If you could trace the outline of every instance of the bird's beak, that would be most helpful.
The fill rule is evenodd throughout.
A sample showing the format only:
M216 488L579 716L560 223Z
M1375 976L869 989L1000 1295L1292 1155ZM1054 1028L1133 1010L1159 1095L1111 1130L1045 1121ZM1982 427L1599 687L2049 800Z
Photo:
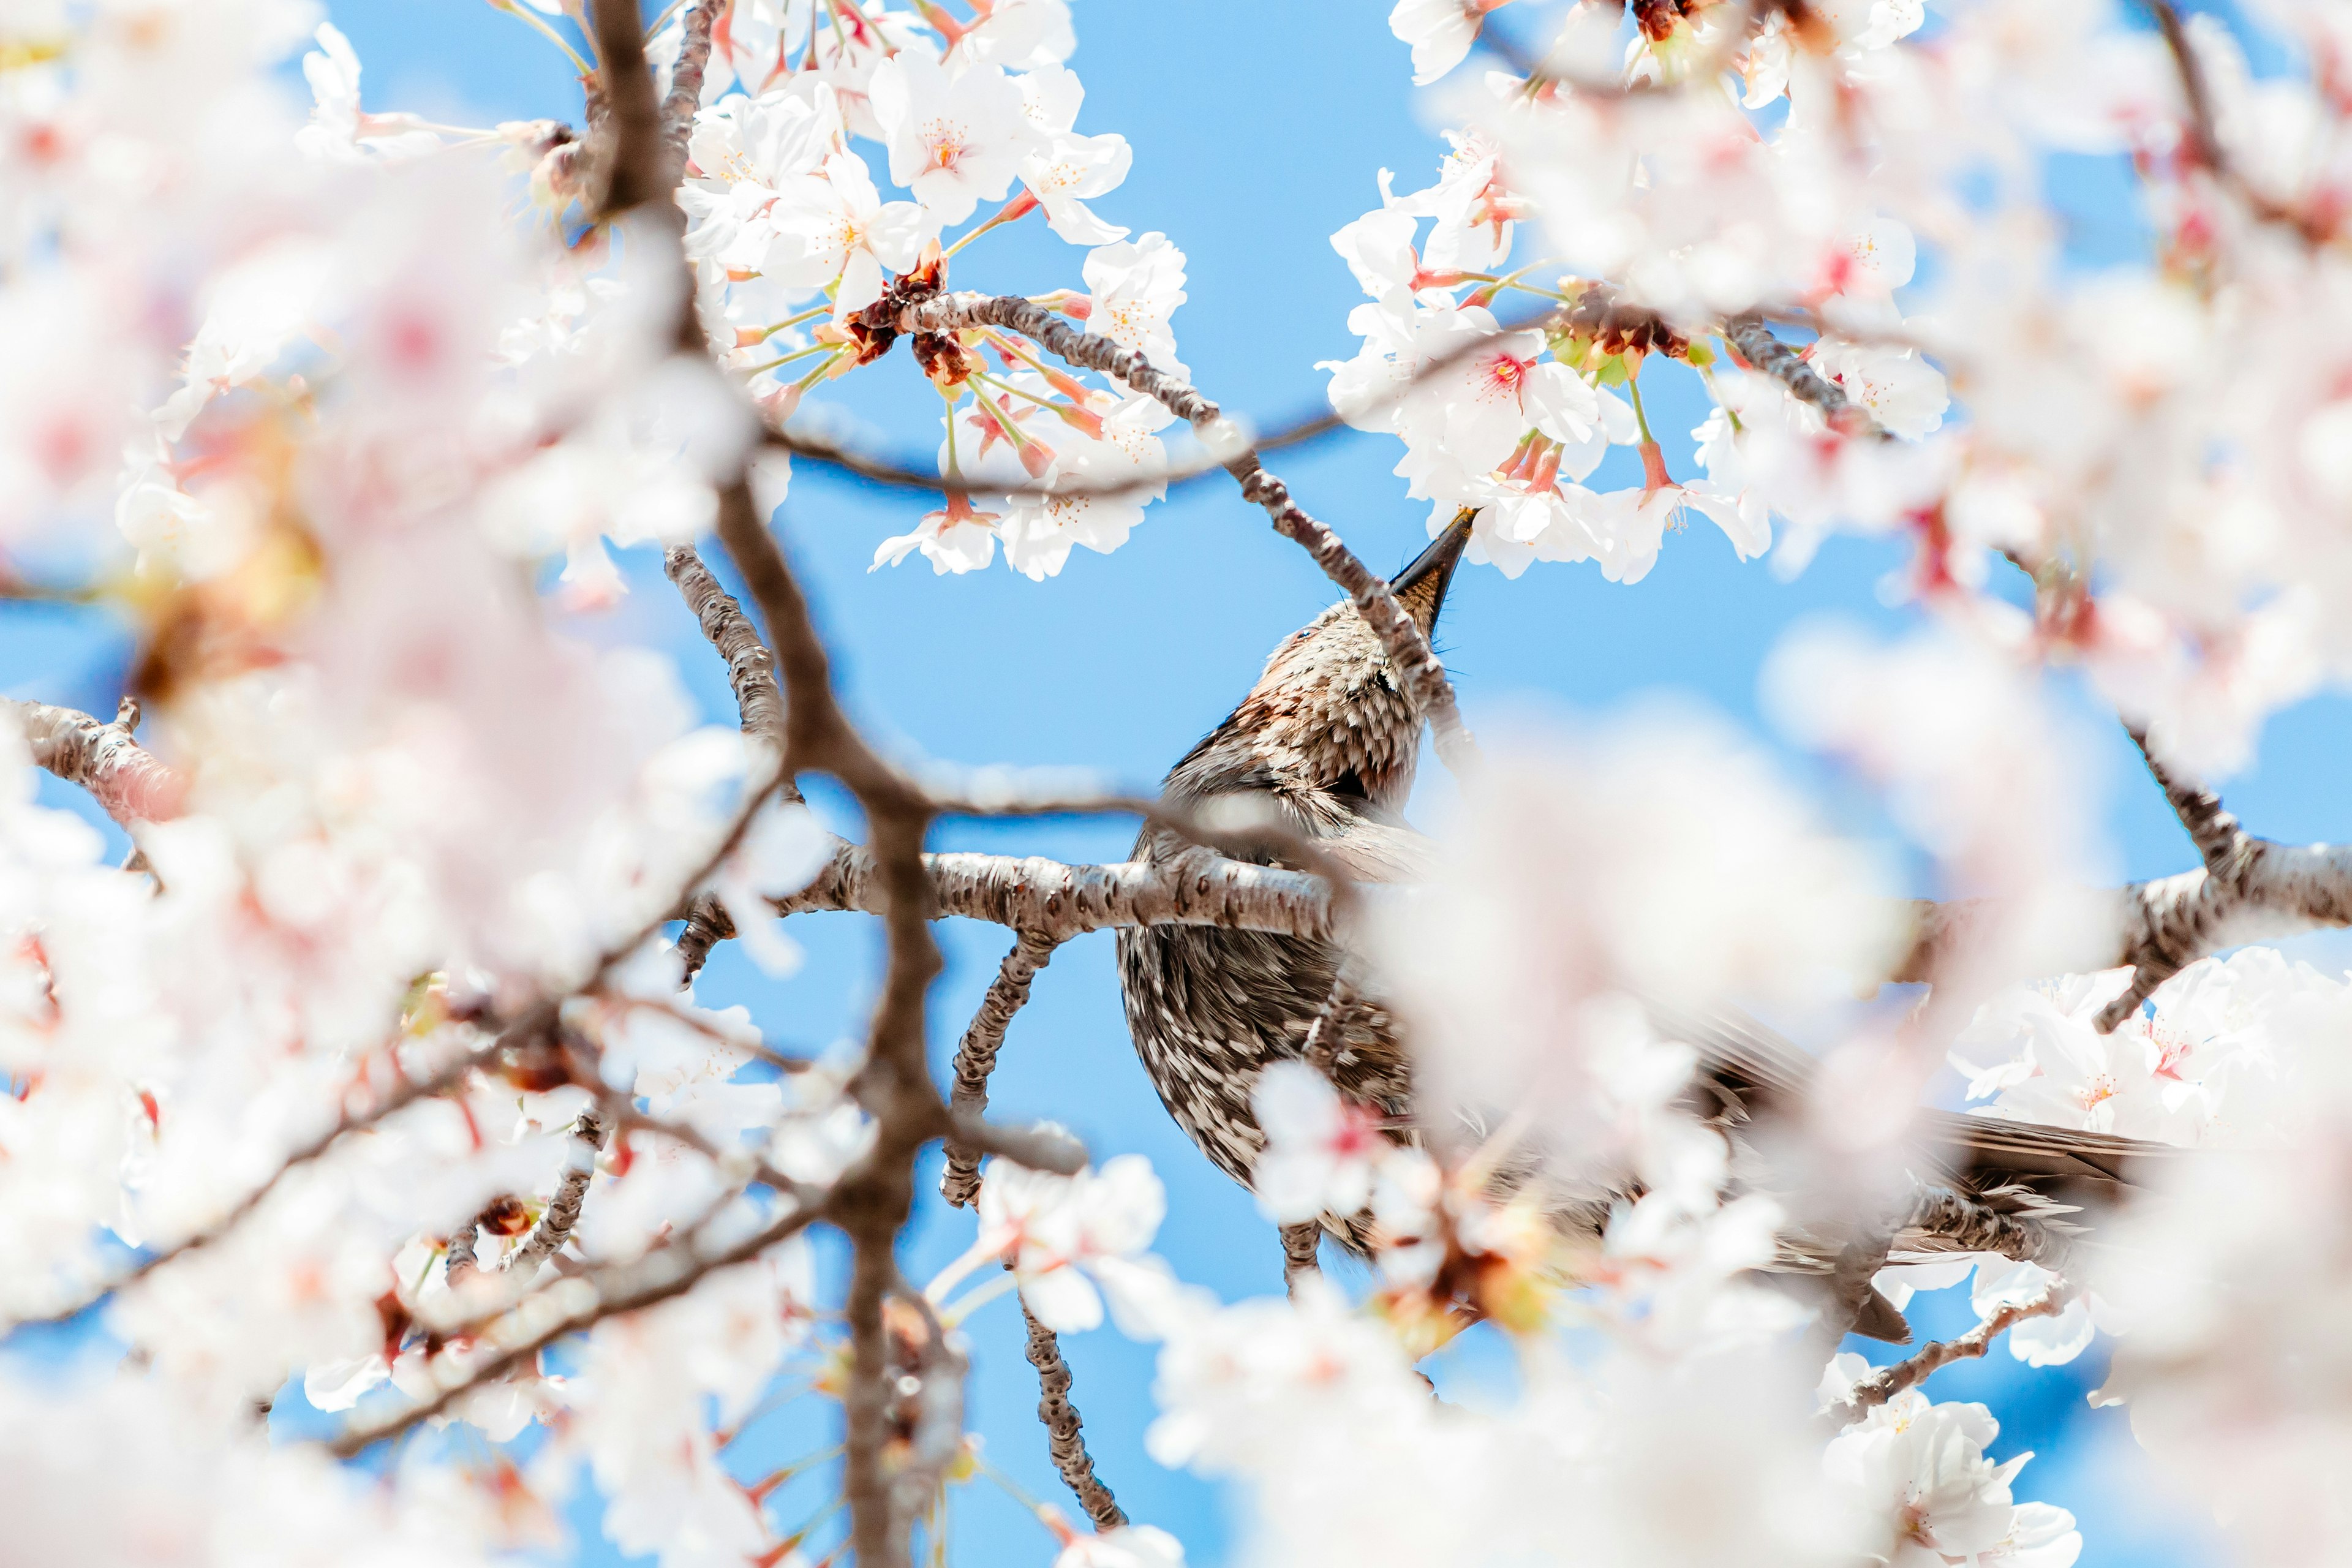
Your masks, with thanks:
M1391 588L1425 634L1434 625L1452 575L1471 536L1477 509L1466 508L1415 559L1391 581Z

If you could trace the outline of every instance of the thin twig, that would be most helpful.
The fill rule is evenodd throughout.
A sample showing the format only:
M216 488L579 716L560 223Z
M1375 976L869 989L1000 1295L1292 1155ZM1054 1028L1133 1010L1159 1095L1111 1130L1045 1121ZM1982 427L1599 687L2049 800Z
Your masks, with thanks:
M953 1111L975 1118L984 1114L988 1104L987 1085L1013 1016L1026 1003L1035 973L1048 963L1057 944L1049 937L1020 932L961 1041L953 1062L953 1085L950 1103ZM959 1140L950 1140L946 1151L947 1162L940 1190L950 1204L967 1207L977 1198L981 1151Z
M479 1224L478 1219L468 1222L449 1238L445 1258L445 1280L451 1289L456 1289L467 1275L477 1271L478 1265L478 1253Z
M669 160L668 186L674 190L688 163L688 153L718 16L730 0L689 0L680 21L682 37L678 57L673 68L671 89L662 104L662 115Z
M2205 879L2193 899L2183 900L2169 920L2154 922L2124 954L2133 972L2126 990L2103 1008L2095 1023L2101 1033L2109 1033L2133 1016L2163 984L2211 949L2217 940L2209 933L2231 907L2243 902L2247 887L2273 846L2247 833L2213 792L2169 769L2153 752L2145 730L2126 726L2153 777L2205 862Z
M1371 573L1329 527L1307 513L1253 452L1245 452L1225 464L1247 499L1265 510L1277 531L1307 549L1325 574L1348 595L1378 638L1400 683L1432 726L1440 757L1457 774L1475 764L1475 745L1458 712L1454 690L1424 633L1402 606L1385 580ZM1218 406L1188 384L1153 366L1145 355L1072 326L1048 309L1024 298L940 294L901 312L899 330L910 332L950 332L982 324L1022 332L1069 363L1112 377L1153 399L1194 427L1214 451L1227 427Z
M1027 1332L1026 1357L1038 1373L1041 1393L1036 1413L1048 1436L1050 1453L1056 1469L1099 1532L1126 1525L1129 1521L1108 1487L1099 1479L1085 1441L1081 1415L1068 1397L1074 1380L1053 1331L1037 1319L1024 1300L1021 1307Z
M2059 1314L2068 1306L2072 1292L2060 1286L2032 1300L2000 1307L1971 1331L1950 1341L1929 1342L1905 1361L1892 1364L1856 1383L1843 1404L1829 1412L1832 1423L1843 1426L1861 1418L1868 1410L1924 1382L1933 1373L1956 1361L1984 1356L1999 1335L2022 1321Z
M613 1271L616 1283L608 1289L590 1280L583 1294L576 1281L564 1281L559 1289L534 1293L506 1317L480 1341L490 1354L452 1371L452 1380L428 1397L363 1424L353 1424L330 1446L338 1458L350 1458L441 1414L457 1398L530 1361L547 1345L604 1320L638 1311L683 1294L709 1275L752 1260L826 1215L824 1204L794 1207L751 1236L712 1256L684 1258L678 1248L657 1249L627 1269Z
M404 1079L361 1111L345 1110L329 1129L288 1153L270 1175L210 1224L175 1243L161 1247L68 1304L33 1317L16 1320L6 1326L62 1321L173 1261L222 1241L256 1211L291 1173L323 1157L345 1137L372 1127L405 1108L459 1086L467 1075L502 1052L535 1037L552 1026L554 1008L542 1004L491 1041L422 1079Z
M2198 849L2209 872L2217 877L2234 877L2253 840L2212 791L2167 767L2151 749L2146 730L2127 724L2126 729L2150 773Z
M562 1249L576 1224L607 1135L605 1124L593 1110L581 1114L567 1145L567 1163L553 1197L524 1244L507 1258L500 1271L516 1273L520 1279L530 1279L543 1261Z
M2174 62L2187 113L2184 132L2191 158L2210 173L2221 186L2234 195L2259 221L2292 229L2309 244L2323 245L2334 238L2335 224L2317 210L2280 202L2252 186L2227 152L2219 136L2210 91L2204 69L2180 14L2171 0L2144 0Z
M693 613L706 638L726 661L743 733L764 742L780 754L783 744L784 709L771 655L736 600L724 590L693 545L677 545L665 552L665 571ZM676 949L682 966L681 982L692 983L716 943L737 934L733 921L715 894L698 895L689 907ZM787 800L800 799L797 788L787 779L779 788Z
M768 442L797 457L819 462L886 487L932 494L1018 498L1125 496L1158 488L1182 486L1232 468L1235 463L1276 450L1303 445L1350 426L1352 419L1378 411L1370 406L1351 406L1293 418L1276 426L1271 433L1249 439L1244 451L1219 454L1214 447L1196 458L1111 481L1066 478L1047 482L958 480L914 465L856 452L821 434L772 424L765 431ZM1498 324L1493 335L1475 337L1418 364L1402 390L1407 391L1491 347L1497 339L1527 331L1544 331L1557 324L1561 313L1556 310ZM1214 435L1229 446L1239 437L1230 422Z
M1792 396L1816 408L1832 428L1843 434L1888 436L1864 407L1850 399L1842 386L1819 374L1803 357L1774 335L1760 315L1751 313L1726 321L1722 335L1749 365L1784 385Z
M784 710L782 695L777 682L772 654L761 640L739 603L724 589L693 545L672 546L664 554L665 572L679 592L708 641L727 663L730 683L737 700L740 729L745 735L763 738L781 749L784 740Z

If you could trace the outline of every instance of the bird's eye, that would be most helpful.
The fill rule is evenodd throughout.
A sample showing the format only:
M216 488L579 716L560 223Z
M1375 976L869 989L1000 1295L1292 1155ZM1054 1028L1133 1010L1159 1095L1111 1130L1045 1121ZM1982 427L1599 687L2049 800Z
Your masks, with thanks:
M1357 770L1350 768L1340 774L1329 786L1329 793L1342 798L1360 801L1368 799L1368 791Z

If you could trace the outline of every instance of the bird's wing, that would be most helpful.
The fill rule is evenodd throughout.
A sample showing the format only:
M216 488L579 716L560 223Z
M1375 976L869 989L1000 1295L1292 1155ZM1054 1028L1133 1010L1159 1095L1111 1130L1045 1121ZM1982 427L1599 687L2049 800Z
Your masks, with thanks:
M1318 834L1317 844L1361 882L1410 883L1428 880L1434 875L1439 860L1435 841L1409 827L1351 816L1344 824Z
M2200 1154L2197 1150L2122 1137L2017 1121L1998 1117L1929 1111L1919 1117L1918 1131L1972 1189L2021 1184L2061 1196L2113 1199L2156 1178L2161 1168Z
M1802 1098L1817 1066L1814 1057L1745 1014L1724 1008L1683 1008L1651 998L1643 1004L1654 1026L1664 1038L1691 1047L1699 1055L1696 1080L1718 1103L1700 1108L1706 1114L1740 1121L1795 1106Z
M2055 1197L2116 1199L2126 1188L2148 1183L2159 1167L2198 1152L2178 1146L1980 1115L1923 1110L1913 1127L1920 1142L1946 1173L1974 1192L2021 1184ZM1703 1092L1701 1112L1738 1122L1795 1107L1804 1093L1817 1064L1811 1055L1752 1018L1729 1009L1680 1009L1654 1001L1647 1009L1663 1036L1690 1045L1699 1055L1696 1081Z

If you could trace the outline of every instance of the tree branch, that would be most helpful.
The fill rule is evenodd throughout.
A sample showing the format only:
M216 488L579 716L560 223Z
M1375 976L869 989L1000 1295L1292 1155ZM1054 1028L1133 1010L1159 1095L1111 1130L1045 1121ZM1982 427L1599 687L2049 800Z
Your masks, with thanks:
M330 1446L336 1457L348 1458L444 1412L456 1399L532 1360L547 1345L611 1317L641 1310L683 1294L709 1274L752 1260L826 1215L825 1204L799 1205L739 1243L705 1258L689 1247L660 1247L632 1266L609 1272L614 1282L609 1290L593 1280L564 1280L558 1289L529 1295L483 1334L478 1344L488 1352L487 1359L427 1363L427 1370L440 1382L433 1395L365 1423L354 1423Z
M140 713L135 700L125 697L113 722L102 722L82 711L42 703L0 699L0 707L15 716L23 729L34 763L60 779L84 788L115 822L127 828L142 820L166 820L177 815L184 799L187 781L139 745L132 736Z
M2191 158L2209 171L2221 186L2236 195L2258 220L2293 229L2311 245L2326 244L2332 238L2335 226L2318 212L2279 202L2253 187L2228 154L2219 137L2209 84L2184 22L2172 0L2144 0L2174 62L2187 112L2184 132Z
M529 1280L546 1259L562 1249L575 1226L608 1132L604 1121L593 1110L583 1112L575 1125L568 1150L566 1166L546 1210L521 1247L506 1259L500 1272L516 1273L520 1279Z
M1016 1127L990 1122L961 1110L946 1111L939 1134L953 1143L961 1142L979 1155L999 1156L1033 1170L1066 1175L1075 1174L1087 1164L1087 1150L1077 1138L1049 1123L1028 1127Z
M2212 791L2169 770L2151 749L2145 730L2126 725L2126 731L2205 863L2205 879L2191 896L2151 922L2145 933L2127 947L2124 959L2134 967L2129 986L2101 1011L2095 1024L2101 1032L2109 1032L2134 1015L2163 983L2209 952L2206 929L2229 916L2231 905L2245 902L2250 877L2274 847L2247 833Z
M784 741L785 715L782 695L774 672L774 659L738 603L719 582L693 545L678 545L665 552L664 569L694 616L706 638L726 662L743 734L764 738L781 750Z
M1951 1341L1929 1342L1906 1360L1885 1367L1855 1384L1843 1405L1828 1413L1835 1425L1843 1426L1861 1418L1868 1410L1924 1382L1931 1373L1958 1360L1983 1357L1998 1336L2022 1321L2058 1314L2065 1309L2072 1293L2061 1287L2030 1301L2003 1306L1967 1333Z
M469 1221L448 1239L445 1259L445 1281L454 1290L466 1276L478 1270L478 1248L480 1226L478 1218Z
M1336 932L1329 885L1310 874L1235 861L1196 848L1159 863L1138 861L1104 865L1069 865L1049 859L968 853L925 854L921 858L936 913L980 920L1060 941L1097 930L1159 924L1207 924L1331 942ZM844 842L830 863L803 890L776 901L784 915L820 910L882 912L874 856L863 846Z
M988 1103L987 1085L1013 1016L1026 1003L1035 973L1048 963L1056 944L1051 938L1020 931L961 1041L953 1063L954 1082L950 1102L952 1112L976 1119L985 1112ZM960 1139L950 1139L947 1145L947 1164L940 1190L951 1205L969 1207L978 1194L981 1150Z
M759 521L746 483L739 480L719 494L719 534L767 624L787 694L786 775L820 767L848 785L866 812L873 838L870 862L887 941L884 984L870 1027L866 1061L851 1089L877 1121L873 1153L834 1194L835 1217L853 1241L852 1278L846 1308L852 1340L852 1376L845 1398L846 1419L845 1479L854 1547L861 1568L893 1568L907 1562L908 1517L893 1504L884 1468L889 1393L882 1301L897 1271L892 1246L911 1208L913 1154L938 1128L943 1109L929 1076L924 1040L926 994L941 963L929 932L931 886L920 847L930 816L929 799L874 753L844 716L831 686L829 660L776 538Z
M772 657L736 600L724 590L693 545L679 545L665 552L665 571L696 616L703 635L726 662L743 733L763 740L781 755L784 738L784 706L774 673ZM681 983L690 983L703 966L713 945L737 934L732 921L716 897L705 893L691 902L676 948L682 964ZM787 799L798 800L798 789L787 779L781 787Z
M921 1323L919 1342L901 1321L895 1337L906 1355L904 1369L889 1380L895 1397L894 1423L905 1433L906 1457L893 1480L891 1506L895 1517L910 1520L929 1510L964 1449L964 1385L969 1361L924 1294L899 1275L891 1290ZM910 1394L905 1385L911 1376L915 1386Z
M666 179L668 150L662 112L645 55L641 19L635 0L590 0L598 54L599 100L592 100L591 132L604 144L598 163L604 177L596 205L599 217L607 219L641 205L663 200L675 186L675 178Z
M1454 691L1425 636L1391 594L1386 580L1372 574L1333 531L1298 508L1281 480L1264 468L1255 452L1246 452L1226 464L1247 499L1265 510L1277 531L1307 549L1331 581L1345 590L1381 643L1399 682L1432 725L1439 755L1457 773L1475 763L1475 746L1457 710ZM1002 327L1028 336L1067 362L1112 377L1155 400L1193 426L1213 450L1230 432L1218 407L1188 384L1154 367L1144 355L1070 325L1055 312L1024 298L942 293L902 311L898 328L905 331L950 332L979 325Z
M464 1054L423 1079L405 1079L362 1111L345 1110L329 1129L288 1153L273 1173L210 1224L177 1242L159 1247L99 1286L86 1291L72 1301L34 1317L15 1320L5 1327L57 1322L71 1317L174 1260L222 1240L259 1207L289 1173L324 1156L347 1135L370 1128L407 1107L459 1086L469 1073L503 1052L536 1038L551 1026L556 1011L551 1004L534 1007L488 1045Z
M1027 1331L1026 1355L1038 1373L1041 1393L1037 1413L1049 1438L1049 1450L1058 1473L1098 1531L1109 1531L1129 1522L1110 1489L1098 1479L1085 1442L1080 1415L1068 1397L1073 1380L1054 1332L1035 1318L1024 1300L1021 1308Z
M2208 955L2246 942L2270 941L2315 929L2352 927L2352 845L2288 845L2248 835L2238 868L2231 877L2217 877L2203 868L2115 890L2105 928L2085 935L2078 969L2134 966L2137 999L2110 1005L2118 1022L2172 974ZM1914 904L1916 941L1890 978L1898 983L1928 981L1939 954L2006 915L2001 904L1991 900Z
M2126 725L2126 731L2139 751L2150 773L2198 849L2208 870L2218 878L2231 875L2254 840L2242 827L2237 818L2224 808L2217 795L2193 781L2174 774L2151 751L2146 730Z
M1819 410L1832 428L1848 436L1870 435L1891 439L1864 406L1852 401L1839 384L1823 376L1799 353L1774 335L1761 315L1752 313L1728 319L1723 325L1723 336L1751 367L1780 383L1795 397Z
M727 6L728 0L689 0L679 23L682 30L680 52L673 69L671 89L661 105L668 159L667 185L674 190L683 174L719 13Z

